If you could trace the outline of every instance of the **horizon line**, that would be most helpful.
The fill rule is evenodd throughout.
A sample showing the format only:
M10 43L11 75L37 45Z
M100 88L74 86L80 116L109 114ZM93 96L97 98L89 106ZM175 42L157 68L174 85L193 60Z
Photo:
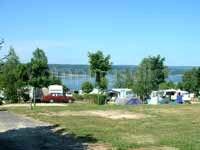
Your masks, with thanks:
M80 65L89 66L89 64L71 64L65 63L67 64L63 63L48 63L48 65ZM194 65L167 65L165 66L172 67L200 67L200 66ZM112 66L138 66L140 65L136 65L124 64L112 64Z

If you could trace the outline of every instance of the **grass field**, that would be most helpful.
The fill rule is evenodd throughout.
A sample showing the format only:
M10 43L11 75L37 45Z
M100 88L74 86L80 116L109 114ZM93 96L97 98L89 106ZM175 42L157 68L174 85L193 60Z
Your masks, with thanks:
M25 107L10 107L8 110L16 113L23 114L36 119L58 125L63 128L65 132L71 133L77 136L89 136L95 138L95 142L107 145L111 145L114 149L122 149L151 150L200 150L200 105L171 105L149 106L139 106L135 107L131 106L102 106L83 104L73 104L65 107L38 107L32 111Z

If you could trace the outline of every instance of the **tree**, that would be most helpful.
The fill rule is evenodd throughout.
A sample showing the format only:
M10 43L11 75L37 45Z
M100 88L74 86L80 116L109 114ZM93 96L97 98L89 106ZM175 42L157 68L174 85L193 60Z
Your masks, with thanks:
M60 78L56 77L52 75L47 79L49 79L48 84L51 85L57 84L60 85L62 84L62 80L61 82Z
M49 80L50 74L48 64L48 60L46 56L44 51L41 49L37 48L33 53L33 57L32 57L30 65L31 65L30 76L30 84L34 87L38 88L47 87L49 84Z
M110 60L111 59L110 55L104 56L103 52L99 51L98 51L94 53L89 52L88 56L89 58L89 60L91 75L96 77L95 78L95 79L97 86L100 86L101 79L106 77L108 71L111 70L112 66L112 64Z
M182 83L179 84L181 84L183 89L189 91L189 92L193 92L197 95L199 95L200 87L200 67L198 68L194 68L190 71L185 72L182 79Z
M133 89L138 96L143 100L150 94L152 89L153 89L152 78L153 80L152 76L152 72L150 68L150 64L149 60L145 58L139 66L136 72L135 77L135 81Z
M30 64L19 64L16 69L16 74L17 82L16 82L18 89L18 99L26 101L30 99L28 92L29 94L29 73L28 71L30 66L28 65Z
M104 77L103 79L102 77L99 85L99 87L102 91L107 89L108 87L108 80Z
M11 46L9 52L10 55L9 55L7 60L2 68L2 72L0 76L1 86L2 90L4 91L4 95L7 100L11 100L11 102L18 102L18 89L19 85L18 84L19 82L17 74L17 68L19 67L20 63L19 59L14 50Z
M0 58L0 60L1 66L6 59L7 59L10 54L3 56ZM4 42L4 40L2 38L0 41L0 51L2 49Z
M135 74L134 84L134 88L133 89L140 97L143 100L149 96L152 90L158 90L161 83L165 82L165 78L167 77L167 68L164 64L165 59L160 57L160 55L153 57L144 58L141 63L138 67Z
M162 58L160 55L156 55L158 56L149 57L150 64L150 68L152 72L152 76L153 80L152 82L154 87L154 90L158 90L159 89L159 85L162 83L164 83L166 78L167 78L168 74L168 70L166 66L164 65L165 59L166 58Z
M161 90L168 89L175 89L177 87L173 82L169 81L170 82L164 82L159 85L159 89Z
M87 81L82 84L82 89L84 93L88 93L92 92L94 87L93 86L91 82Z

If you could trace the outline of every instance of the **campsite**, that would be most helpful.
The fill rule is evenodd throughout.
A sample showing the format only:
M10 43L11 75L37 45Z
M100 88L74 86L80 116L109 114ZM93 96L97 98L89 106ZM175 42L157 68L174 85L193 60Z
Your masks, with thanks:
M133 106L111 105L103 105L103 106L88 104L71 104L64 106L38 106L32 112L29 108L29 106L21 107L7 107L7 111L23 115L42 121L57 125L57 134L68 135L72 135L76 137L82 137L84 144L84 142L91 147L99 146L101 150L119 149L142 150L198 150L200 145L199 139L200 135L200 131L199 126L200 122L199 117L200 109L200 105L160 105L156 106L148 105ZM83 137L89 137L85 139L85 141ZM96 139L90 141L89 139Z
M0 0L1 19L0 28L0 150L200 150L200 43L200 0L119 0L60 0L56 1L44 0Z

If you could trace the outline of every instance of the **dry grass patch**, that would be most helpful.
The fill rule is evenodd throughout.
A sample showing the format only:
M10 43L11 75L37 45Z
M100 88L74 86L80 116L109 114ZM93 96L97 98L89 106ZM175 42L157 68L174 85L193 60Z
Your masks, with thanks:
M89 144L87 148L87 150L114 150L116 149L112 148L112 146L104 144Z
M163 146L165 147L154 147L144 148L134 149L137 150L180 150L178 148L172 147L167 147Z
M151 135L132 135L128 134L128 135L121 137L128 142L137 144L141 145L140 144L144 145L145 144L154 144L156 142L155 138Z
M126 111L121 111L117 110L115 111L111 110L107 111L95 110L97 111L64 111L57 113L53 113L51 112L47 114L43 113L39 113L42 115L55 116L90 116L101 117L114 120L123 119L143 119L149 116L144 114L139 113L135 113Z

